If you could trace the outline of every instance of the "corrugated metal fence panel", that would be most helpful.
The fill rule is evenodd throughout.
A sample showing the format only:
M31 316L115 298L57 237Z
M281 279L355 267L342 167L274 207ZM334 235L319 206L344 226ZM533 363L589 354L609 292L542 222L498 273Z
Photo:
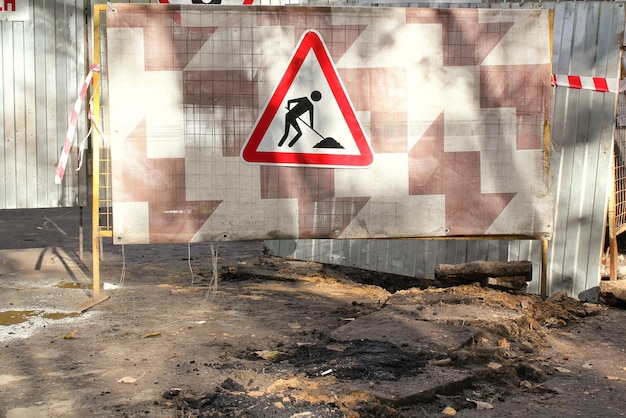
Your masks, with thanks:
M593 289L598 285L600 278L600 260L602 252L606 211L610 181L612 142L615 128L616 94L561 88L556 88L553 104L552 142L552 170L555 176L556 195L554 232L550 247L548 278L548 292L565 291L584 300L595 300ZM624 4L609 2L565 2L556 4L555 9L553 68L555 73L602 77L619 78L620 53L624 29Z
M551 167L555 200L555 220L553 237L550 244L547 277L549 294L562 291L585 300L595 300L594 290L600 280L600 259L602 251L606 208L610 175L611 147L615 124L616 98L613 94L561 88L556 88L553 105ZM422 277L432 277L435 265L441 263L461 263L479 260L502 261L532 260L533 264L533 279L528 288L529 293L540 293L541 241L441 241L435 240L395 241L348 241L302 240L289 242L266 241L269 250L278 255L321 262L348 265L385 272ZM578 2L518 3L494 2L487 5L483 3L480 7L532 8L538 7L554 9L553 73L617 78L619 70L620 51L624 30L624 3L606 2ZM441 4L429 4L434 7L447 7ZM449 4L448 7L464 7L457 4Z
M265 241L266 247L275 255L302 260L349 266L388 273L418 277L433 278L436 264L453 264L477 260L500 261L507 261L509 246L507 241L499 240L334 240L320 239L318 240L271 240Z
M56 1L32 0L30 4L30 20L25 22L19 21L0 21L0 80L2 87L0 94L0 115L2 115L0 157L3 169L0 185L0 209L57 207L84 204L86 196L84 173L81 180L75 170L76 156L69 162L64 183L60 187L54 183L55 168L59 158L68 126L68 117L78 94L79 85L85 77L86 57L84 2L80 0L72 1ZM82 116L78 129L78 139L86 135L86 121ZM82 186L79 194L79 181Z

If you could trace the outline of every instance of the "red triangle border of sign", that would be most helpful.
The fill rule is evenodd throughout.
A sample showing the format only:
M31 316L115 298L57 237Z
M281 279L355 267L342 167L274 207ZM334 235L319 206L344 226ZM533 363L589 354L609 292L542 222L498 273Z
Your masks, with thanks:
M327 167L368 167L373 161L373 154L336 70L329 53L318 32L309 29L304 34L271 98L257 122L242 151L241 155L245 162L273 165L320 166ZM344 155L315 153L275 152L261 152L257 150L287 93L298 73L306 57L312 49L315 55L359 151L360 155Z

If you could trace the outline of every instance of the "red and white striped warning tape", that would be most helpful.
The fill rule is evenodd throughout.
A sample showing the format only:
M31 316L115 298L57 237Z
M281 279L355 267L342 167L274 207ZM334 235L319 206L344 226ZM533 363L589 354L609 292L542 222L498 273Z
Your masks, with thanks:
M87 75L81 88L77 100L76 100L69 119L69 124L65 139L63 148L56 171L55 180L55 184L61 184L65 171L78 121L78 117L90 83L93 77L93 72L100 72L100 66L96 64L91 69Z
M592 90L602 92L620 92L618 79L614 78L592 77L587 77L572 75L563 75L553 74L552 84L556 86L570 87L571 88Z

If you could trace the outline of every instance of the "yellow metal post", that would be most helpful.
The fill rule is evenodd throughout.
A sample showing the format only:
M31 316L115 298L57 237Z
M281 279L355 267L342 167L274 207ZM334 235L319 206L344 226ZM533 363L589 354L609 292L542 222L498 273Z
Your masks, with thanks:
M615 156L612 159L612 166L610 182L611 185L610 190L607 215L608 221L609 256L609 275L611 281L617 280L618 249L616 226L616 187Z
M100 251L99 193L100 189L100 134L96 128L92 134L92 183L92 263L93 285L94 298L100 293L100 267L99 263ZM100 15L101 11L99 5L95 5L93 17L94 21L94 43L93 47L94 55L94 64L100 64ZM100 121L100 96L99 87L94 91L93 110L93 121L97 126L101 126ZM100 86L100 72L94 72L93 85Z
M100 209L100 181L101 169L100 171L101 136L98 129L92 129L92 145L92 275L93 297L85 301L78 304L77 309L83 311L107 299L108 295L101 293L100 276ZM95 5L93 17L94 27L94 37L93 54L94 64L100 64L100 15L103 10L106 10L106 5ZM95 88L93 95L93 122L97 127L101 126L100 119L100 80L101 76L99 71L95 71L93 75L93 84Z

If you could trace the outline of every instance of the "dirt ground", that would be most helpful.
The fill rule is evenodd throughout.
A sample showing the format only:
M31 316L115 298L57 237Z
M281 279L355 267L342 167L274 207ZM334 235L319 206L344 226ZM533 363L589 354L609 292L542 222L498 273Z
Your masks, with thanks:
M472 417L617 417L626 415L626 311L601 305L586 304L559 294L547 299L472 285L438 288L426 279L402 277L278 258L267 254L262 242L216 243L217 258L212 256L210 244L115 247L105 238L101 274L109 299L81 313L75 307L92 296L89 218L85 212L84 260L79 257L79 209L0 211L0 415L7 417L309 417Z

